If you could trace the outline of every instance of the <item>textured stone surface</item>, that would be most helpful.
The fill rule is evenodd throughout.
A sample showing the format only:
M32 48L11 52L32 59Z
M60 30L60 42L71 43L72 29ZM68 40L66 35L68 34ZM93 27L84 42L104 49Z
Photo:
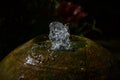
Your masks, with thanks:
M14 50L5 58L0 62L0 79L3 80L87 80L105 80L107 79L109 75L112 62L111 54L105 49L99 45L98 45L92 41L87 38L78 36L71 36L71 38L73 49L68 51L53 51L49 50L49 48L51 44L47 37L44 35L40 36L35 37L37 38L32 39L26 43L20 46ZM36 46L37 44L38 46L33 48L33 46Z

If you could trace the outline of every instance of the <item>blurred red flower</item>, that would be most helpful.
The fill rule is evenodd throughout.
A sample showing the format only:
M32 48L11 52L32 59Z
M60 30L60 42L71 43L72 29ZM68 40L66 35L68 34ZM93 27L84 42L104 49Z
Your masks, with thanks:
M75 4L72 2L68 2L64 0L62 1L61 2L57 4L56 13L56 15L60 15L63 19L64 22L77 22L82 18L86 17L88 14L89 13L86 13L83 9L81 5Z

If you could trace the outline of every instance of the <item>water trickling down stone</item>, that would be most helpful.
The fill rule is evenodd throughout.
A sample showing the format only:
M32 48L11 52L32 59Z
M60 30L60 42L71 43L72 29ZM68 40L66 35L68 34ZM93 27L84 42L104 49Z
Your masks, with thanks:
M55 58L55 56L54 56L54 51L49 50L48 47L46 47L47 45L44 44L43 41L42 44L33 44L32 47L30 48L30 50L27 51L27 53L28 54L27 57L26 57L24 65L33 65L33 66L36 66L36 65L42 65L43 63L46 63L49 59L50 61L54 61ZM43 50L44 47L45 49ZM49 45L48 45L49 46ZM45 51L44 51L45 50Z
M55 21L57 22L51 22L49 26L50 28L49 39L50 39L52 43L51 48L51 50L67 50L71 49L70 41L69 36L70 38L70 34L68 33L68 29L69 29L67 25L65 24L64 26L62 23Z
M33 45L30 50L29 49L27 53L29 54L26 58L26 62L23 64L27 65L25 64L34 65L42 64L43 60L44 62L44 57L42 52L39 51L41 51L41 47L44 47L42 45L34 44Z

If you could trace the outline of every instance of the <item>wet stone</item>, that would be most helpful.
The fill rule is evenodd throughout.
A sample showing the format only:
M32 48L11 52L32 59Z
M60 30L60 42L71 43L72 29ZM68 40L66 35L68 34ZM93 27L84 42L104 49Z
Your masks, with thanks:
M107 75L111 73L109 72L112 65L112 58L110 52L105 49L91 40L87 38L73 35L70 36L71 42L72 43L76 44L74 45L72 45L74 50L70 50L54 51L49 49L51 44L51 42L44 37L42 36L37 36L36 38L32 39L24 44L20 46L14 50L0 62L0 76L1 80L106 80L109 76Z

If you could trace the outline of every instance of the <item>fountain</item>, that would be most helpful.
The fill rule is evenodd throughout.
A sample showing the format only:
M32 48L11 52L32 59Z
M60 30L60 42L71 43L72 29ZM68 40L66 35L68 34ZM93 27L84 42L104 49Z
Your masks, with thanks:
M50 28L49 39L50 39L52 43L51 50L70 50L71 46L69 36L71 35L68 33L68 29L69 29L67 25L63 25L62 23L58 22L52 22L52 24L51 22L49 26Z
M50 31L49 35L41 35L34 38L24 44L20 46L14 50L0 62L0 79L3 80L105 80L108 78L109 70L112 64L112 60L111 55L108 51L101 46L96 44L96 43L89 39L84 37L74 35L70 35L69 32L69 27L66 23L65 25L60 22L56 21L55 22L51 22L49 26L50 27Z

